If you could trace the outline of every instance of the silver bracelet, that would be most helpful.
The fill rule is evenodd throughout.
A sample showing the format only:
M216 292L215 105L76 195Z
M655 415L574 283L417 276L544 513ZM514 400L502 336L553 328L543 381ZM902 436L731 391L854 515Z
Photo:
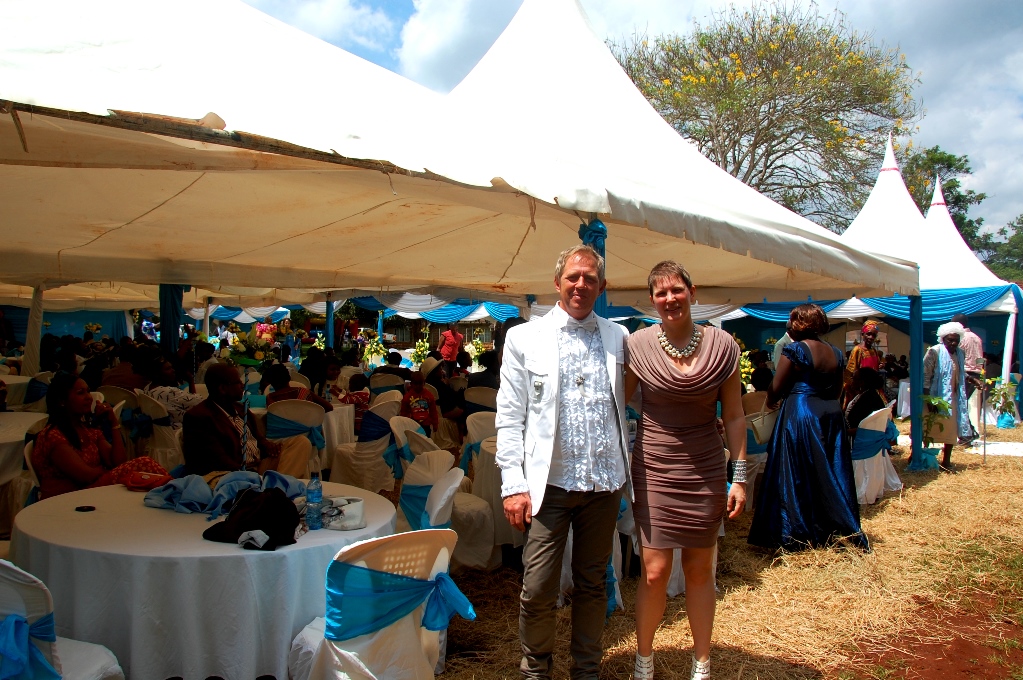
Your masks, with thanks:
M729 462L732 467L732 483L747 483L747 460L735 460Z

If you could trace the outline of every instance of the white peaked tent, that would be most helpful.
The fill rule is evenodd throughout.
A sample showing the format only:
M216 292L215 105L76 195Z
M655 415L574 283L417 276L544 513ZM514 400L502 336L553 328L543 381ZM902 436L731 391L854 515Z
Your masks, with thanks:
M481 67L486 68L510 41L519 46L519 68L500 71L506 93L524 93L518 109L547 121L543 138L506 126L498 114L508 99L490 101L490 128L438 129L439 145L413 123L440 109L441 97L260 14L236 0L182 0L171 13L152 3L108 2L86 6L66 0L0 5L0 100L10 101L0 118L0 225L5 235L0 281L34 286L105 280L324 291L351 288L445 286L521 297L550 292L552 254L578 241L579 212L608 219L610 284L627 298L644 289L646 272L656 260L670 256L698 267L703 302L788 297L806 292L916 292L914 268L859 252L724 175L667 127L627 80L604 45L589 31L574 1L528 2ZM486 93L461 90L448 99L463 107ZM565 115L569 106L581 116L602 115L585 126ZM613 143L598 134L579 138L582 127L620 135ZM461 185L475 168L481 186ZM564 74L561 89L551 86L551 72Z

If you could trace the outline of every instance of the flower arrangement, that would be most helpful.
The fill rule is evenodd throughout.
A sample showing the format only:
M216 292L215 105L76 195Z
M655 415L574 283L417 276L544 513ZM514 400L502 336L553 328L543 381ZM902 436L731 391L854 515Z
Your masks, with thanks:
M227 331L231 333L237 334L241 333L241 329L237 323L233 321L230 321L227 327Z
M743 341L737 334L733 332L732 337L739 347L741 352L743 352L747 349Z
M379 364L380 360L386 355L387 351L381 342L375 330L365 329L360 335L364 338L365 342L363 353L363 360L366 365Z
M773 346L778 343L778 339L772 336L767 338L764 342L765 347L766 346Z
M739 359L739 369L742 384L750 385L754 368L753 363L748 352L741 352Z
M414 349L409 357L413 364L420 365L427 357L430 351L430 346L427 338L423 338L418 340Z
M272 343L259 334L258 328L254 326L248 334L237 333L231 342L231 357L235 362L245 365L257 365L267 358L267 354L272 350Z
M470 344L466 346L466 349L469 353L475 365L479 366L479 359L483 353L487 349L484 342L480 338L480 331L478 328L473 331L473 338Z
M102 330L102 325L96 322L89 322L83 325L84 331L88 331L93 333L97 333Z
M314 341L312 347L321 350L325 349L325 334L319 334Z

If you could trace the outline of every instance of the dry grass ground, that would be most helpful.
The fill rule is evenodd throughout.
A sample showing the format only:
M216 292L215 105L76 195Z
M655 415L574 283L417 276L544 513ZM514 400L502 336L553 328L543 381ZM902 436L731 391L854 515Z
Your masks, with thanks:
M718 572L719 597L712 655L716 678L879 677L876 661L895 645L911 646L914 641L941 641L944 631L925 620L925 612L961 610L978 598L997 603L989 615L1023 623L1023 459L989 457L985 466L978 457L956 451L953 455L959 474L905 473L907 455L901 452L893 458L907 488L900 494L862 509L863 527L874 547L870 555L841 547L774 556L746 545L750 516L729 523L721 547ZM477 609L479 621L470 623L456 619L450 631L447 678L485 680L516 677L519 652L517 632L518 574L505 568L494 573L466 572L456 579ZM655 640L657 678L688 678L691 641L683 596L669 601L666 616ZM615 613L607 624L603 678L629 678L635 647L633 613L636 579L625 579L622 588L627 611ZM556 677L567 677L569 620L568 610L560 611ZM1023 441L1023 431L1001 431L996 436Z

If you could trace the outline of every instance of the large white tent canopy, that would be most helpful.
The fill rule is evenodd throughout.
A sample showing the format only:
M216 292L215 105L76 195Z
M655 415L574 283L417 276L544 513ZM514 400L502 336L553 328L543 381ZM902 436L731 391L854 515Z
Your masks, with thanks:
M578 241L578 222L600 215L608 225L607 258L612 302L627 304L645 299L645 274L658 259L673 258L689 264L701 288L701 303L790 298L807 290L820 295L915 293L915 267L859 252L732 179L709 163L659 119L588 27L575 0L527 1L508 30L460 89L446 99L273 20L235 0L186 1L171 14L150 3L110 2L92 6L53 0L0 7L0 99L10 101L0 119L0 224L5 232L3 282L33 286L108 280L254 288L294 288L307 291L442 286L499 294L550 296L553 254ZM414 120L459 111L479 124L464 129L438 128L436 143ZM524 93L518 111L532 113L520 126L505 126L509 99ZM489 74L503 80L498 99L478 86ZM407 164L408 171L373 159Z

